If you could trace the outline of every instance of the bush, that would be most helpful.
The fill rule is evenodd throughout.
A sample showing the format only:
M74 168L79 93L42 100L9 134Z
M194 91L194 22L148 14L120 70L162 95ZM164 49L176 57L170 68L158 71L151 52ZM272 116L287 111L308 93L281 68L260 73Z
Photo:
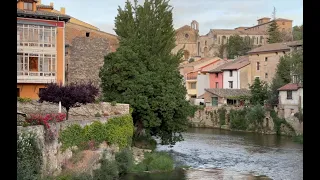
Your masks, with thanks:
M258 104L256 105L249 110L246 117L247 118L249 123L254 125L256 127L254 128L258 128L261 129L263 125L263 121L265 117L265 111L263 106Z
M244 109L240 110L235 110L231 109L230 112L229 116L230 118L230 128L232 129L243 130L247 130L249 125L249 124L246 118L246 115L248 111L245 107Z
M60 142L62 142L62 147L61 145L62 150L65 150L70 147L75 146L81 148L81 146L85 141L86 143L86 138L84 129L78 124L74 124L64 129L66 130L61 131L59 139Z
M118 144L120 148L125 148L123 147L131 146L132 138L134 129L133 122L131 115L124 115L124 116L112 118L105 124L106 132L106 136L107 142L111 143L112 144Z
M31 133L23 133L21 134L17 134L17 179L20 180L38 180L41 174L42 157L40 149L37 144L36 139L36 135Z
M155 150L157 146L157 144L156 140L155 140L150 136L135 136L133 139L133 145L138 148L145 149Z
M112 101L111 104L111 106L116 106L117 104L117 102L116 101Z
M101 117L101 114L98 112L93 116L97 117Z
M128 149L126 148L115 154L115 160L116 160L119 173L120 176L127 173L131 168L133 164L133 157L132 152Z
M221 109L220 107L217 111L218 115L219 113L219 118L220 126L223 125L225 125L226 115L227 110L223 107Z
M106 134L104 126L100 121L95 121L90 125L86 125L84 129L86 140L88 141L92 140L100 144L101 143L106 140Z
M133 166L132 170L133 172L152 171L170 171L174 169L174 162L172 158L168 153L164 152L153 152L151 153L145 153L145 159L141 162L138 164Z
M303 135L298 135L294 136L294 141L298 143L303 144Z
M279 135L281 134L281 125L283 124L288 128L290 129L293 135L295 135L295 131L293 127L284 119L283 118L279 118L277 114L274 110L271 110L270 112L270 116L272 117L274 124L274 128L278 136Z
M119 177L118 172L118 168L116 163L105 159L105 153L104 155L101 161L100 160L101 165L99 169L93 171L93 180L114 180L118 178Z

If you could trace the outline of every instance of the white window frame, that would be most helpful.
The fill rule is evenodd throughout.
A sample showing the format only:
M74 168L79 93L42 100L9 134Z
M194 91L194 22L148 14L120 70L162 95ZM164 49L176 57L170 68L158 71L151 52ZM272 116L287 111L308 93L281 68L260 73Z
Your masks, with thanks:
M57 28L55 27L47 26L35 25L21 24L17 24L17 35L18 39L17 40L17 44L18 46L27 47L37 47L52 48L56 48L57 40Z

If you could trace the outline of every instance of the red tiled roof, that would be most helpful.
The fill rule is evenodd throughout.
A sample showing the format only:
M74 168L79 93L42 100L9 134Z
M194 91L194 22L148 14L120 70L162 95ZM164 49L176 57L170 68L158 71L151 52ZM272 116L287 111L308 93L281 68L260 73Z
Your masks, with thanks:
M291 49L288 46L288 44L290 44L293 42L281 42L283 43L278 43L266 44L251 50L251 51L248 52L248 54L251 54L263 52L282 51L288 51Z
M291 83L287 84L279 88L278 91L282 91L293 90L293 91L298 90L298 89L304 87L300 84L294 83Z
M225 60L225 63L220 65L220 66L217 67L213 69L208 71L210 73L216 73L221 72L221 69L233 63L235 61L233 60Z
M250 64L249 57L247 56L242 56L238 57L236 60L235 59L233 63L229 64L226 66L220 69L223 70L236 70L241 69L241 68L246 66Z

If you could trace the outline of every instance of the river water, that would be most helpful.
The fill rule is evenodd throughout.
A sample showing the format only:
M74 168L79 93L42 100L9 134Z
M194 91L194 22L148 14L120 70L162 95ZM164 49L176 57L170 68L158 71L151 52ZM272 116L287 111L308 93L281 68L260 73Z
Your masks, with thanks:
M303 146L294 142L288 137L272 135L264 135L253 133L237 132L215 129L192 128L183 134L184 141L176 143L176 145L172 147L158 145L157 151L166 151L173 155L177 165L184 165L191 166L193 169L185 171L179 170L168 173L128 175L127 180L145 179L156 180L184 180L191 179L216 180L257 179L290 180L303 180Z

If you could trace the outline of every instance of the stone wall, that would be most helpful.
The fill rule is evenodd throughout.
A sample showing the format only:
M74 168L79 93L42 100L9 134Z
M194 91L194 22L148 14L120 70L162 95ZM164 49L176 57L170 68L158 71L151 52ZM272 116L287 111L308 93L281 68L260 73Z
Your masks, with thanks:
M72 46L68 47L71 49L68 51L69 56L67 62L68 65L67 70L67 83L84 82L92 81L95 85L99 86L100 83L99 72L104 63L104 57L108 54L109 50L108 45L109 47L109 41L104 38L82 37L78 37L73 39Z
M229 106L225 107L227 111L226 116L226 124L220 127L220 123L219 114L217 113L218 107L209 107L202 110L197 110L193 118L189 118L189 122L195 127L215 128L218 128L230 130L229 113L231 109L238 109L240 108L232 107L227 107ZM267 112L263 124L263 129L264 129L262 133L269 134L275 134L274 129L274 124L269 112Z
M44 126L40 125L36 126L29 126L25 127L19 126L17 128L17 133L27 132L31 132L36 134L38 144L41 150L42 158L42 174L45 176L55 176L61 173L62 167L66 165L66 163L72 156L72 151L69 149L63 152L61 150L61 144L58 140L60 132L65 129L72 124L78 124L83 127L92 123L92 120L84 120L80 121L72 120L68 120L63 122L57 123L51 123L50 128L56 135L54 139L49 142L45 140L45 131ZM91 173L93 169L98 168L99 160L102 156L102 152L106 151L108 159L114 159L114 153L120 150L119 149L118 146L109 146L105 144L104 146L101 145L99 149L91 153L90 164L87 164L86 168L81 167L84 171ZM112 117L108 117L100 121L103 123Z
M102 116L104 112L105 114L106 115L112 116L115 115L128 114L129 112L129 104L118 104L114 106L111 105L111 103L103 102L99 102L101 103L92 103L80 106L81 107L71 108L69 112L69 120L73 120L94 119L98 119L94 116L99 112ZM17 102L17 108L18 112L20 112L28 114L39 113L43 114L52 113L58 113L59 106L56 104L45 102L41 103L34 101L26 103ZM65 108L62 107L62 112L64 113L66 112Z

